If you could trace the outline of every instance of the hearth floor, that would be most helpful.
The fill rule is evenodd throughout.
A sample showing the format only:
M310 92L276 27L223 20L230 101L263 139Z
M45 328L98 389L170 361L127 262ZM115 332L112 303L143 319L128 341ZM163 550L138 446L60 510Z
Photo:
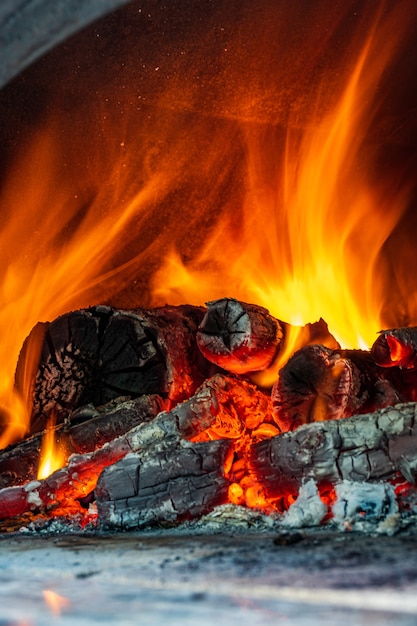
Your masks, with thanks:
M415 625L417 621L417 530L404 530L392 537L345 533L322 528L290 533L260 532L205 534L185 533L177 530L93 535L83 534L33 535L14 533L0 536L0 626L48 626L52 624L90 626L97 623L154 625L158 624L204 625L259 625L275 623L304 626L327 625Z

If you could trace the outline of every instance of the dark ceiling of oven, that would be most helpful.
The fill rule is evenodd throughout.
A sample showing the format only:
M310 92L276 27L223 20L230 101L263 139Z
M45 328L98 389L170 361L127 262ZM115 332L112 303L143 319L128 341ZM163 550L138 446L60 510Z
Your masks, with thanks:
M56 45L94 20L123 5L127 4L127 0L70 0L3 0L0 4L0 47L1 53L0 76L0 88L26 67Z

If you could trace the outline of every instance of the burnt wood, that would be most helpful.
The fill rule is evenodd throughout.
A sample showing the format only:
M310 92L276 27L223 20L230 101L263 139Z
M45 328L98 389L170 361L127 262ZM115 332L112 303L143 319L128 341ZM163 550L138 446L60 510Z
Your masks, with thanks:
M52 509L66 509L71 512L77 504L95 489L97 480L103 469L122 459L127 453L141 452L140 459L147 458L147 467L151 467L154 458L160 460L169 473L177 471L179 477L183 471L188 477L180 489L193 485L200 495L196 494L194 504L187 501L191 511L197 511L197 507L213 506L218 496L222 501L228 483L224 475L225 455L231 451L231 439L241 435L245 429L254 429L269 415L271 420L270 399L249 382L217 374L202 385L193 397L168 412L161 412L149 421L150 413L159 410L162 400L158 397L148 397L107 405L98 417L93 407L87 407L73 414L72 418L75 423L66 432L72 446L79 445L77 437L86 430L77 430L82 426L94 430L94 420L107 420L111 431L113 422L142 419L141 423L119 437L111 438L101 447L92 452L71 455L67 465L42 481L34 480L27 485L11 486L0 489L0 518L16 516L31 512L48 511ZM206 446L196 448L197 452L190 452L198 442L188 447L183 439L204 436L206 432L211 432ZM204 457L200 474L190 460L193 454ZM23 445L41 441L33 436L32 440L14 448L16 462ZM77 420L82 420L93 412L93 418L77 424ZM178 503L179 517L184 514L183 506ZM220 463L214 471L214 463L212 453ZM203 477L203 469L212 476ZM57 429L59 434L65 430L62 426ZM215 436L218 443L209 440ZM10 456L5 461L6 467Z
M206 358L227 371L237 374L243 374L265 369L272 363L283 335L280 322L272 317L266 309L257 305L249 304L230 298L225 298L207 303L207 311L198 329L197 340L199 349Z
M223 401L231 398L225 391L229 390L227 380L222 381L214 377L212 387L208 387L207 382L196 400L197 404L205 397L206 389L218 389L219 401L215 401L210 391L211 402L206 407L207 411L199 421L194 407L189 402L177 406L174 412L160 412L152 421L144 421L119 437L115 438L92 452L71 455L65 468L58 470L45 479L38 481L34 480L27 484L10 486L0 489L0 520L30 512L44 512L53 509L67 509L70 513L78 505L78 501L86 497L94 490L98 478L104 468L113 464L129 453L150 449L152 455L176 445L184 437L197 436L213 424L222 412L221 405L220 391L223 390ZM155 399L154 409L158 407L159 400ZM111 410L104 418L111 419ZM250 387L249 383L242 381L244 387ZM123 402L117 409L123 411ZM132 403L128 401L128 412ZM232 388L238 388L231 382Z
M120 396L135 398L142 395L157 394L174 403L189 397L203 380L215 370L214 366L203 358L196 346L196 330L204 315L204 308L188 306L153 309L118 310L102 306L97 306L63 315L51 323L44 323L35 327L25 342L18 362L16 374L16 385L19 391L27 395L24 385L28 365L26 359L41 336L41 345L39 365L34 375L29 396L32 405L31 434L44 430L47 424L49 416L53 413L58 424L64 421L74 409L89 404L100 406Z
M168 413L183 438L196 438L206 431L209 436L217 438L236 438L249 428L253 429L266 420L272 421L272 416L270 398L249 382L218 374L205 381L191 398L179 404ZM119 398L99 408L88 405L71 413L63 424L58 425L54 430L55 439L59 447L63 448L67 458L72 454L83 454L91 452L125 434L139 424L151 421L161 412L167 409L169 403L155 394L134 399ZM42 432L0 451L0 489L12 485L22 484L28 481L36 479L43 436Z
M141 423L149 421L166 408L166 403L158 396L152 395L130 400L120 399L98 408L91 405L82 408L70 414L65 423L61 424L54 429L54 436L58 447L64 450L67 458L73 453L84 454L95 450L130 430ZM39 463L41 446L44 432L33 435L28 439L10 446L0 452L0 489L12 485L21 484L28 481L36 479Z
M247 381L220 374L217 374L203 383L193 396L188 400L178 405L170 412L176 421L178 427L184 437L193 438L206 434L212 438L236 438L241 436L245 431L254 429L265 421L272 421L272 410L270 396L262 392L254 385Z
M374 343L371 349L372 356L377 364L382 367L397 367L411 369L417 368L417 327L408 327L381 331L378 338Z
M163 448L180 439L181 435L176 423L171 414L162 412L154 420L140 424L123 435L114 439L93 452L84 454L74 454L69 458L67 466L56 471L44 480L32 481L26 485L12 486L0 490L0 519L22 515L29 512L46 512L51 510L62 509L70 513L79 507L78 502L90 494L94 490L98 477L104 468L115 463L129 453L137 451L150 446L156 451L158 447Z
M380 368L376 364L370 352L358 350L334 350L318 345L303 347L295 353L281 370L277 382L272 389L272 401L274 417L282 431L293 430L302 424L330 419L338 419L348 417L358 413L364 413L405 401L414 400L417 387L417 376L413 373L406 374Z
M382 409L369 414L354 416L345 420L332 420L324 422L304 425L292 432L288 432L256 444L251 448L250 469L252 476L263 485L269 497L278 498L284 495L296 495L304 480L313 479L320 485L333 485L341 480L360 481L390 480L400 476L412 484L417 476L417 405L412 402Z
M130 454L117 463L105 469L100 476L95 491L100 525L105 528L130 529L159 524L173 524L185 519L191 519L207 513L215 506L226 502L229 484L224 475L224 463L231 444L223 440L195 443L183 441L175 442L169 447L162 450L148 449L142 453Z

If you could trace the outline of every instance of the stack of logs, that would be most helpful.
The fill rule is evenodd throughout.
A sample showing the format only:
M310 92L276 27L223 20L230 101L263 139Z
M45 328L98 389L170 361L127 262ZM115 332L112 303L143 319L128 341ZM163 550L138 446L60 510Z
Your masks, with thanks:
M39 514L88 517L96 503L99 521L104 527L133 528L156 523L172 523L204 514L220 503L231 502L270 511L284 511L306 479L313 478L325 489L343 479L366 481L388 480L413 482L417 471L417 429L415 425L417 386L417 328L383 331L370 351L341 350L323 320L298 329L300 348L282 365L292 327L272 317L265 308L227 298L208 303L206 307L182 306L153 309L117 310L101 306L69 313L50 323L38 324L26 340L17 365L16 386L21 393L27 370L27 357L38 344L39 364L33 377L29 394L32 411L29 437L0 452L0 519ZM66 454L67 465L42 481L36 478L42 438L53 418L55 438ZM260 386L256 371L273 370L277 377L272 389Z

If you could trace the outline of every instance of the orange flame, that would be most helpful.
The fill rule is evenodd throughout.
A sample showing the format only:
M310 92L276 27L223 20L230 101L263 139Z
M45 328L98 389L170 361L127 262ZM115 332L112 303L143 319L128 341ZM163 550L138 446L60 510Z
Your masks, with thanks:
M79 84L78 69L74 71L74 91L53 86L54 97L36 128L23 135L0 194L2 224L0 234L0 364L0 447L26 434L30 417L30 373L36 369L39 346L29 360L21 396L14 389L13 373L22 343L37 322L52 320L66 311L99 303L134 306L204 302L227 295L265 306L279 319L298 325L324 318L342 346L368 346L380 328L387 260L382 248L409 203L409 187L394 185L389 176L375 182L373 174L378 151L367 135L383 98L379 87L416 15L414 1L397 3L366 3L365 22L358 19L358 29L345 55L335 55L340 67L331 67L317 86L308 78L311 93L302 94L309 106L297 108L295 100L283 116L278 105L268 117L263 96L284 100L295 72L317 68L311 58L317 39L312 28L305 50L290 38L292 17L301 18L295 3L265 3L262 12L250 1L228 36L222 28L204 28L202 47L229 36L229 43L215 48L213 64L206 64L207 47L202 51L194 31L187 41L179 37L140 87L145 91L156 85L152 100L122 82L118 61L116 75L107 90L107 74L96 83L109 98L87 104L83 95L90 94L90 84L74 99ZM339 4L317 3L323 37L321 53L332 44L332 27L336 31L352 3L339 15ZM205 67L217 68L209 85L198 77ZM252 30L266 39L259 55L260 39L244 35ZM262 19L269 10L276 11L271 23ZM417 320L417 298L409 315ZM369 28L369 11L375 12L373 28ZM153 296L149 292L149 277L153 275ZM177 250L186 251L186 261Z
M295 324L305 324L323 317L342 346L366 348L372 344L380 327L385 284L382 247L407 207L410 189L391 188L387 182L370 181L375 154L365 150L367 131L378 109L380 80L392 60L399 42L377 16L374 26L363 43L340 95L332 108L316 115L302 133L290 129L287 134L282 168L279 176L271 180L266 177L270 160L279 157L270 153L267 141L256 128L246 127L248 159L248 186L242 214L243 225L236 237L236 215L224 217L200 255L188 264L183 263L176 251L171 251L154 280L154 302L167 301L177 303L185 300L201 304L204 297L211 299L222 297L225 284L230 286L229 295L266 306L277 318ZM269 129L271 144L275 144L274 129Z
M42 443L40 454L40 460L37 475L39 480L46 478L56 470L64 466L67 460L64 448L62 442L58 442L56 438L55 421L55 417L52 413L47 427L44 433Z

